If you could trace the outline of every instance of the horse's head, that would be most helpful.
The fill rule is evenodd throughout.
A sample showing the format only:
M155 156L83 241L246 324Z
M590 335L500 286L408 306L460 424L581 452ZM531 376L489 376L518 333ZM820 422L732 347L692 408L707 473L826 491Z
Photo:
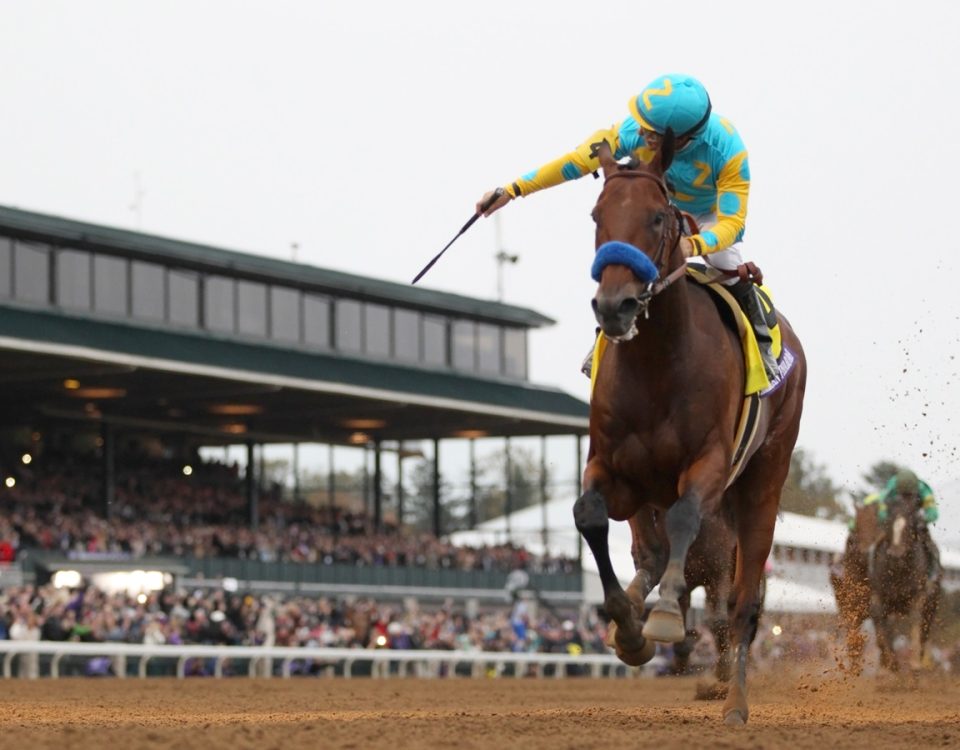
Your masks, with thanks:
M651 164L622 165L614 160L609 145L604 141L597 151L605 180L604 187L592 213L596 226L596 253L592 272L599 285L592 303L597 321L607 337L614 341L627 341L637 333L636 320L641 313L645 313L651 297L656 293L652 283L683 263L679 242L682 229L682 217L670 200L663 174L673 158L675 138L669 130Z
M885 536L887 543L887 552L891 557L902 558L917 545L920 531L920 512L914 497L897 497L889 506L887 518L885 522Z

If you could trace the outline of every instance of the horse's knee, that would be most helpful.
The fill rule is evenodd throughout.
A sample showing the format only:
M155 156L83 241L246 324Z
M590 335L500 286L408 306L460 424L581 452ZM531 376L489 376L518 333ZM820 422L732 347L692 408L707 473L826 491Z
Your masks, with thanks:
M605 502L601 494L595 490L586 490L574 504L573 512L576 527L582 533L599 530L607 530L609 526L609 518Z

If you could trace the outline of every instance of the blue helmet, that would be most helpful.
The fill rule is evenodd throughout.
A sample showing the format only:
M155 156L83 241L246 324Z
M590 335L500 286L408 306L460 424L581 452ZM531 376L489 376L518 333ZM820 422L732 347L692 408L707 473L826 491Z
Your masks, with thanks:
M640 125L646 129L662 134L669 128L679 137L691 136L700 131L707 123L711 110L710 98L704 86L696 79L690 76L681 74L668 74L659 77L645 87L639 95L631 99L629 103L630 112Z

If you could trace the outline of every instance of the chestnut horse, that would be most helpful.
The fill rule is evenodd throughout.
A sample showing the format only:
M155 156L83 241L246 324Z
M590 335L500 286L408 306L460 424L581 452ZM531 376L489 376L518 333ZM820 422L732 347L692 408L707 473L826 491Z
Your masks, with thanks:
M597 153L606 180L593 214L596 225L595 277L600 278L593 304L596 320L612 344L605 349L596 378L590 409L590 451L583 479L584 491L573 507L577 527L597 560L605 597L604 607L616 624L615 641L618 656L629 665L642 663L653 655L650 641L683 642L686 631L679 601L685 592L685 564L703 517L722 513L732 518L738 544L734 580L729 600L731 644L735 661L722 714L727 724L744 724L748 718L746 671L750 644L756 631L760 612L760 579L773 539L780 495L799 428L807 369L799 340L783 316L779 319L783 344L793 354L794 367L776 389L762 399L755 437L733 478L735 432L744 401L745 368L738 335L723 322L709 291L692 282L668 283L682 276L685 260L680 248L683 218L671 201L663 175L672 160L675 140L670 132L650 164L621 169L604 143ZM610 520L632 519L644 507L663 513L667 547L645 559L625 592L611 567L607 539ZM659 581L660 599L643 622L643 601ZM610 260L606 267L596 268L602 258Z

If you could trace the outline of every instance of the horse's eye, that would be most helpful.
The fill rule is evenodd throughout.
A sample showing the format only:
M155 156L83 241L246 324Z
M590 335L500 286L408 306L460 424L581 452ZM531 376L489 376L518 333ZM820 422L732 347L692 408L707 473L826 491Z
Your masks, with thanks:
M654 216L653 222L655 226L660 226L664 221L666 215L662 212L657 212Z

